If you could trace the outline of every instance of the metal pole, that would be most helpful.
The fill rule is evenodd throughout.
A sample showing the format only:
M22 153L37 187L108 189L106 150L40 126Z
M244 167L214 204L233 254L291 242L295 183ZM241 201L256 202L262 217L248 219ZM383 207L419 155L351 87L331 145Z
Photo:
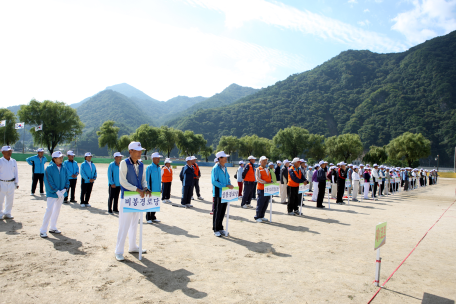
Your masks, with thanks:
M142 242L143 226L143 217L141 212L140 215L140 228L139 245L139 260L142 260Z
M24 129L23 134L23 155L25 152L25 148L24 144L25 136L25 122L23 128Z
M270 198L270 222L272 222L272 195Z
M228 228L229 222L229 216L230 206L230 202L227 202L228 206L227 209L227 213L226 228L226 232L225 236L228 236L229 234Z
M378 248L377 251L376 268L375 281L374 281L376 286L379 286L380 272L381 261L380 254L380 248Z

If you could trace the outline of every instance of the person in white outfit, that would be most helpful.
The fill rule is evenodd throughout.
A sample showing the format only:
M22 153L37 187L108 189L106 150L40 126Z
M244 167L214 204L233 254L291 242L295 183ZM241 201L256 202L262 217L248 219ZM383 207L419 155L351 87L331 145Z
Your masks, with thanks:
M240 160L242 161L239 161L239 167L237 171L237 181L239 189L239 192L238 199L242 199L242 195L243 185L244 179L243 181L242 175L244 168L244 161Z
M64 199L68 195L67 192L70 186L69 175L65 167L62 166L63 160L63 155L60 151L52 152L52 160L45 170L44 177L44 182L46 191L47 205L42 225L40 229L40 237L47 238L47 231L50 221L50 228L49 232L53 234L59 234L62 232L57 229L57 222L62 204Z
M317 178L317 174L320 167L319 164L315 164L314 167L314 173L313 173L311 181L312 181L314 192L313 190L312 196L312 200L313 202L317 202L318 194L319 190L318 185L319 183ZM310 180L309 181L310 183Z
M359 167L355 165L354 167L353 165L352 180L353 191L352 194L352 201L358 201L357 199L358 191L360 183Z
M314 167L310 166L308 168L306 177L309 182L309 192L312 192L313 190L313 184L312 180L313 176L313 168Z
M139 247L136 243L136 236L140 212L123 212L124 198L124 192L129 191L138 192L141 198L152 195L147 187L146 172L143 164L140 160L143 149L141 146L140 142L131 142L128 146L130 157L124 160L120 163L119 174L119 179L121 186L121 203L119 207L119 225L115 252L115 256L118 261L123 261L124 247L127 235L128 233L129 241L129 252L139 252ZM145 253L147 250L143 248L142 252Z
M285 204L287 203L288 193L288 184L287 186L288 180L288 168L290 164L290 162L286 158L283 162L283 167L281 168L280 179L280 192L281 204Z
M13 219L12 213L12 209L14 200L14 191L19 188L18 182L19 184L17 164L15 159L11 158L12 150L10 146L3 146L1 150L3 156L0 160L0 218L7 219ZM6 197L5 209L3 209L3 204Z

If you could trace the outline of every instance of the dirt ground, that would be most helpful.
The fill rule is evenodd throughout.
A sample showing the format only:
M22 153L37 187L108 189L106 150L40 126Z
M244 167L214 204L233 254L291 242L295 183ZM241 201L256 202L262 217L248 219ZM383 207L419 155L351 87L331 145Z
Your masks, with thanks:
M373 284L375 269L374 235L376 223L387 221L387 242L381 249L382 264L381 283L387 278L455 199L456 180L440 178L438 185L381 198L377 201L362 201L348 205L331 204L331 209L315 209L315 203L307 201L301 217L286 215L286 205L273 203L273 223L257 223L253 221L254 209L241 209L239 200L230 207L229 237L217 238L212 233L210 168L203 167L201 182L203 201L193 201L194 209L185 209L163 204L158 217L162 222L158 224L144 224L143 243L148 251L139 262L137 254L125 254L126 262L116 262L114 254L118 224L117 216L107 214L107 165L97 164L98 174L91 200L91 208L81 209L78 204L63 205L58 222L62 235L49 235L49 239L40 239L39 232L46 205L45 197L30 196L31 167L24 162L19 162L20 189L16 191L13 212L14 220L0 220L0 303L194 303L367 303L377 289ZM413 253L381 291L373 303L453 303L456 298L456 205L453 205L428 234ZM175 169L172 190L172 202L180 203L181 184L178 176ZM78 180L77 197L79 202L80 185ZM232 181L235 169L229 168Z

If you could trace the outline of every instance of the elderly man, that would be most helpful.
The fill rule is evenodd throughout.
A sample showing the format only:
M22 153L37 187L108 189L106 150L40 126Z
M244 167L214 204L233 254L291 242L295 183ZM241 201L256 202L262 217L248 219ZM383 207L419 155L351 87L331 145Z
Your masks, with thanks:
M162 178L161 169L159 165L161 156L158 152L154 152L151 156L152 164L148 166L146 170L146 175L147 187L151 192L155 192L162 193ZM147 223L151 224L154 222L161 222L156 217L156 212L146 212L146 219Z
M68 195L64 198L64 203L68 203L68 199L70 196L70 202L76 203L75 196L75 191L77 182L77 178L79 174L79 167L77 163L74 159L75 155L73 151L69 150L68 152L67 150L67 155L68 159L63 163L64 168L68 171L70 186L68 191Z
M313 190L313 184L312 179L313 171L313 167L309 165L308 168L307 172L306 177L309 182L309 191L312 192Z
M193 187L196 192L198 200L205 200L203 199L205 198L201 197L200 192L199 180L201 177L201 172L198 165L197 164L197 159L195 156L191 156L192 161L192 165L194 172L194 185ZM192 194L191 199L194 200L193 195L193 188L192 190Z
M243 181L244 179L244 191L242 199L241 206L243 208L253 208L251 205L251 200L252 200L255 189L256 182L255 175L255 169L254 165L256 158L252 155L248 157L248 161L249 161L245 166L242 175Z
M108 182L109 183L108 188L109 197L108 200L108 213L111 214L115 213L119 213L118 208L118 200L120 192L119 168L123 155L119 152L115 152L113 156L114 157L114 161L110 163L107 170ZM114 206L112 205L114 201Z
M136 192L143 198L146 196L150 196L151 194L147 187L146 172L144 165L140 160L143 149L141 146L140 142L131 142L128 146L130 157L122 161L119 168L119 178L121 186L121 205L119 217L119 225L115 252L115 256L118 261L123 261L124 247L127 235L129 236L129 252L139 252L139 247L136 243L136 236L138 223L140 212L123 212L124 193L129 191ZM142 252L145 253L147 249L143 249Z
M270 197L264 195L264 185L272 183L272 172L267 168L267 164L268 160L265 156L261 156L259 161L261 165L257 168L255 173L258 184L257 197L257 203L256 214L254 217L255 221L260 223L264 221L269 221L264 217L269 201Z
M338 175L337 182L337 198L336 203L339 204L345 204L343 200L344 193L345 189L345 183L347 176L346 163L341 161L340 166L340 167L337 171Z
M374 169L372 171L372 176L374 184L373 189L373 196L374 198L377 197L377 193L378 185L380 184L380 180L379 169L377 164L375 164L373 165Z
M14 191L19 188L18 170L16 160L11 158L12 150L10 146L3 146L1 150L3 156L0 160L0 218L7 219L13 219L12 213L12 209L14 200ZM6 198L5 210L3 208L3 204Z
M275 172L276 180L279 181L280 179L280 174L282 162L279 160L277 160L276 163Z
M31 196L34 196L35 194L36 187L39 180L40 188L40 194L45 195L43 186L44 186L43 182L44 172L44 165L47 161L46 157L44 157L44 149L40 147L37 151L37 155L32 156L26 159L27 163L32 166L32 177Z
M362 177L364 173L364 166L365 165L361 164L359 166L359 172L358 170L360 177L360 185L359 189L358 194L362 194L363 192L364 186L361 186L361 182L363 179ZM362 184L364 184L363 182Z
M314 172L312 176L312 181L311 179L313 186L312 201L315 202L317 202L318 195L319 191L318 172L320 165L319 164L315 164L314 167Z
M287 200L289 195L288 180L288 168L290 164L289 163L288 159L287 159L283 161L283 167L281 168L280 177L280 192L281 204L287 204Z
M352 180L353 166L353 164L348 164L347 175L347 179ZM349 197L352 193L352 188L350 187L348 187L348 195Z
M243 199L242 198L243 182L242 174L244 169L244 161L240 160L242 161L239 161L239 167L237 171L237 175L236 175L239 191L238 199L239 198Z
M85 161L81 165L81 193L80 198L81 202L81 207L92 207L89 203L90 198L94 183L97 177L97 171L95 166L91 160L93 155L88 151L85 155Z
M319 168L317 172L318 190L317 203L316 207L319 208L325 208L325 206L323 206L323 201L325 192L327 176L327 166L328 162L324 161L320 161L319 166Z
M352 200L355 202L357 202L358 191L360 186L360 180L359 167L355 165L353 168L352 177L351 181L352 179L353 193Z
M297 157L293 159L292 164L288 169L288 185L290 188L290 193L289 200L287 205L288 215L299 215L299 206L302 194L299 194L299 184L303 182L305 186L308 183L307 180L300 169L301 160Z
M46 190L47 201L47 205L42 225L40 229L40 237L47 238L47 231L50 221L50 228L49 232L53 234L59 234L62 232L57 229L57 222L60 210L64 199L67 195L67 191L70 185L68 171L64 168L62 168L63 158L63 154L59 151L57 151L52 153L52 161L46 169L44 178Z
M195 176L193 166L193 161L191 156L190 156L186 158L186 160L187 164L184 166L181 172L182 176L182 192L181 205L184 207L188 208L193 207L190 203L193 189L194 177Z
M227 236L228 234L223 228L223 220L225 216L227 205L227 203L222 203L222 190L225 186L231 189L235 188L231 185L230 176L227 168L225 165L229 156L224 151L220 151L216 153L217 160L219 160L212 169L211 174L211 180L214 200L213 223L213 229L215 237Z
M171 166L172 161L168 158L166 158L164 162L164 165L161 170L162 186L162 201L166 203L171 203L170 198L171 188L173 177L173 172Z

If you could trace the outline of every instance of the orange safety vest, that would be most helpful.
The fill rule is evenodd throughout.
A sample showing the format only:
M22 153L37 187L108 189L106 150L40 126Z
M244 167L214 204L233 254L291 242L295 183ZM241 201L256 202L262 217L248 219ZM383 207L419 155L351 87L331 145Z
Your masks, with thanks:
M261 166L259 166L258 170L260 171L260 175L261 179L267 182L271 182L272 181L271 176L271 174L267 168L266 170ZM260 183L258 183L258 187L257 185L258 190L264 190L264 184Z
M252 164L250 162L245 166L244 170L248 167L246 166L250 166L250 167L244 179L244 181L253 182L255 182L255 170Z
M163 165L162 170L163 170L162 181L164 183L172 182L173 176L173 172L170 166L169 168Z
M193 166L194 173L195 175L194 179L196 179L199 175L199 168L197 164L195 163Z
M288 181L287 185L291 187L299 187L299 183L294 182L291 178L289 171L290 169L294 171L295 175L300 179L302 178L302 173L300 169L299 169L296 171L293 165L288 168Z

